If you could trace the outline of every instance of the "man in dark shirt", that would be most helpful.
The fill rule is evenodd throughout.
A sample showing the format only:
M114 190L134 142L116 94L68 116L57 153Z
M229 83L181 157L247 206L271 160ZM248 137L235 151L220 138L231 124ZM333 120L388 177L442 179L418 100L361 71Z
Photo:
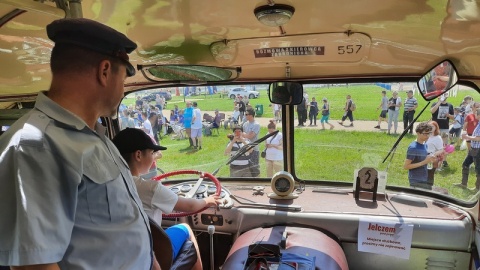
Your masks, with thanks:
M454 118L454 110L453 105L447 102L447 95L443 95L439 97L439 101L434 103L431 108L432 118L433 122L434 121L438 123L440 133L447 133L448 135L449 129L449 120ZM445 159L443 162L443 166L445 167L449 166ZM444 139L444 145L448 144L447 143L447 139Z
M246 106L242 96L239 97L238 106L240 115L239 119L243 121L246 109Z

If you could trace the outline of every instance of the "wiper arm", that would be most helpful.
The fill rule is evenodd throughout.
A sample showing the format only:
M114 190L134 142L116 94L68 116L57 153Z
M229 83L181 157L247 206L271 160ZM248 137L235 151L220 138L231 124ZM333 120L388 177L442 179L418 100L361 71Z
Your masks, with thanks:
M395 152L398 145L408 131L422 114L423 114L424 111L430 103L430 101L429 101L418 115L413 120L408 126L402 133L390 150L386 157L385 158L382 163L386 163L385 162L390 155L391 154Z
M278 130L268 134L257 140L251 143L247 144L243 146L238 150L234 156L231 156L227 163L224 165L228 165L232 162L247 152L251 149L256 146L260 143L264 141L268 138L278 133L280 131ZM215 176L223 165L222 165L219 167L211 174Z

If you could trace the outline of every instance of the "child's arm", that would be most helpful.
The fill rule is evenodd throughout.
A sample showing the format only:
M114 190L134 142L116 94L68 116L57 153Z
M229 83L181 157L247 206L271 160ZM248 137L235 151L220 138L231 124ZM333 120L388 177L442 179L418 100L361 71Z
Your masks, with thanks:
M174 208L174 210L184 212L194 212L200 210L205 207L208 206L216 206L221 203L221 200L219 196L217 196L213 195L206 198L200 199L189 198L179 197L177 202Z

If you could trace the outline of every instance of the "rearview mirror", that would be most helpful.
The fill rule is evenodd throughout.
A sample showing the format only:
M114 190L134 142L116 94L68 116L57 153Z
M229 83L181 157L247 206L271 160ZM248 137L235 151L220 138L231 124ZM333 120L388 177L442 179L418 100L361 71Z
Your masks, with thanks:
M286 105L297 105L301 103L303 98L303 85L299 83L293 82L276 82L270 84L268 91L269 98L272 103Z
M141 71L145 78L151 81L160 82L174 81L177 82L225 82L234 80L239 77L242 68L232 68L211 66L193 65L171 65L149 64L147 65L137 65L137 69Z
M417 84L421 94L424 98L424 99L429 101L434 99L440 96L446 92L454 86L458 81L458 75L456 70L452 63L448 60L447 60L440 63L433 68L428 72L419 80Z

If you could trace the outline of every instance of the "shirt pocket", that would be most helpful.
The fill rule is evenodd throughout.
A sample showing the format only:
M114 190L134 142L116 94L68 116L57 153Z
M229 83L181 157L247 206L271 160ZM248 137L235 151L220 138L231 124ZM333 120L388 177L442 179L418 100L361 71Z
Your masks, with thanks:
M105 161L92 161L86 162L84 171L86 190L85 188L89 215L92 222L98 224L107 224L112 222L116 222L129 219L133 217L133 209L129 193L119 169L115 163L109 160Z

